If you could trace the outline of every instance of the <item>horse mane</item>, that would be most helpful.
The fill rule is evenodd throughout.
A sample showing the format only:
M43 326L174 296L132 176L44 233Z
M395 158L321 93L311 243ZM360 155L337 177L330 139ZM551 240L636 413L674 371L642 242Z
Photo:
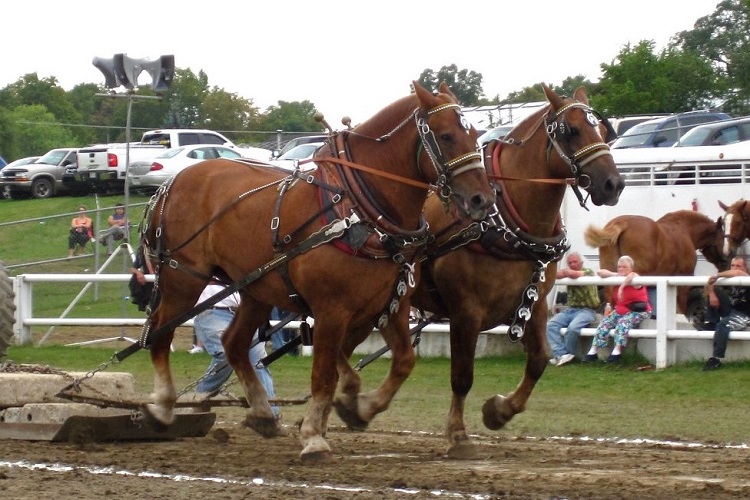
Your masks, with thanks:
M604 228L598 228L592 225L588 226L584 233L584 238L587 245L596 248L616 245L623 228L619 224L614 224Z

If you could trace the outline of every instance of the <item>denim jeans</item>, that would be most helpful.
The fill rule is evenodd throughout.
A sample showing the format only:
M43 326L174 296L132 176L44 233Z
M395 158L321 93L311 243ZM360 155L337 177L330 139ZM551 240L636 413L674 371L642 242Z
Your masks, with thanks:
M194 328L196 336L202 343L206 351L211 357L211 361L204 377L197 386L196 391L200 393L212 393L220 389L223 384L228 380L232 373L233 369L228 363L221 340L224 332L233 318L233 314L230 310L214 309L209 309L194 317ZM272 378L269 370L260 363L261 359L266 355L264 343L259 343L249 349L249 359L257 375L267 394L269 399L274 399L275 395ZM256 331L253 337L253 341L257 340L258 335ZM278 415L278 408L273 406L274 413Z
M578 340L582 329L596 320L596 313L593 309L568 307L555 315L547 323L546 335L553 356L559 357L567 353L575 355L577 351ZM561 328L568 328L564 338L561 332Z
M297 332L295 329L283 328L274 333L271 337L272 349L274 351L280 348L285 344L297 336ZM276 308L273 308L271 315L271 319L276 320L282 319L287 313ZM288 352L293 355L298 355L297 350L294 349Z

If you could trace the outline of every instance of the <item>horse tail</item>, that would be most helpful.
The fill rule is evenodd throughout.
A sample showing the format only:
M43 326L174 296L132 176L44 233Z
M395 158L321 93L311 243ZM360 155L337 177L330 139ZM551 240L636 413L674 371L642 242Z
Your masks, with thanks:
M606 247L611 247L616 245L623 228L616 225L610 226L603 228L598 228L590 224L584 233L585 242L590 246L595 248Z

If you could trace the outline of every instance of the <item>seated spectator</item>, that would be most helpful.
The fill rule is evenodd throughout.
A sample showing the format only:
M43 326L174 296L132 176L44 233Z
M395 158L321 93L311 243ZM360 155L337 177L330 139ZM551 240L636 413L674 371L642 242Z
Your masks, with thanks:
M86 215L86 208L83 204L78 207L78 215L72 219L68 240L69 257L78 255L79 251L83 250L89 241L93 242L92 222L91 218Z
M567 307L552 317L547 324L546 334L553 357L549 360L551 365L562 366L574 360L581 329L585 327L596 320L596 310L599 306L600 301L596 285L587 285L585 286L572 286L568 287ZM571 278L575 279L585 276L594 276L594 272L590 269L583 266L583 259L579 252L571 252L567 258L568 269L562 268L557 270L556 278ZM562 328L568 328L563 339Z
M719 278L748 276L746 262L744 257L734 257L731 261L729 270L721 272L709 278L704 291L708 301L705 318L708 323L714 325L713 348L713 354L706 362L703 371L714 370L721 366L720 359L725 357L730 331L736 331L746 329L750 323L750 287L734 286L723 289L716 289L715 284Z
M611 312L602 318L594 336L590 350L584 358L583 362L593 362L598 360L597 351L601 348L606 347L610 331L614 329L614 348L607 359L607 363L619 363L622 358L622 351L626 345L629 331L651 315L651 308L648 298L647 288L642 285L631 285L633 279L640 276L632 270L635 264L631 257L623 255L618 260L616 273L609 270L603 269L598 272L599 277L626 276L625 280L613 293L614 304Z
M99 243L107 245L107 255L111 255L114 250L114 243L127 237L128 223L125 212L125 208L123 203L117 203L114 209L114 213L108 217L108 229L103 232L99 237Z

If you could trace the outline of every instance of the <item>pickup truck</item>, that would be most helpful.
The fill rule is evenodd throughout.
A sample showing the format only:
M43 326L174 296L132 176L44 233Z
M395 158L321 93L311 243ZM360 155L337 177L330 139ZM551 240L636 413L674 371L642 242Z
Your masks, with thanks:
M78 148L57 148L49 151L35 162L25 165L5 167L0 172L0 185L6 197L13 198L30 195L35 198L48 198L65 191L70 191L61 181L66 168L75 164Z
M63 178L63 182L66 187L72 188L77 185L87 185L96 192L105 192L109 191L122 192L124 185L126 171L125 167L127 158L131 164L135 161L151 158L157 155L166 149L163 145L146 145L139 143L131 143L129 149L125 143L93 146L80 149L77 154L77 165L68 168Z
M66 174L66 181L70 184L84 182L88 183L95 191L102 191L123 190L126 178L126 144L112 145L79 149L77 157L77 169L70 168ZM241 148L237 147L233 142L218 132L202 129L159 129L145 132L139 143L131 143L129 153L129 162L144 160L155 157L166 149L195 144L217 144L235 148L244 156L255 157ZM268 159L268 155L262 153L266 157L258 159Z

